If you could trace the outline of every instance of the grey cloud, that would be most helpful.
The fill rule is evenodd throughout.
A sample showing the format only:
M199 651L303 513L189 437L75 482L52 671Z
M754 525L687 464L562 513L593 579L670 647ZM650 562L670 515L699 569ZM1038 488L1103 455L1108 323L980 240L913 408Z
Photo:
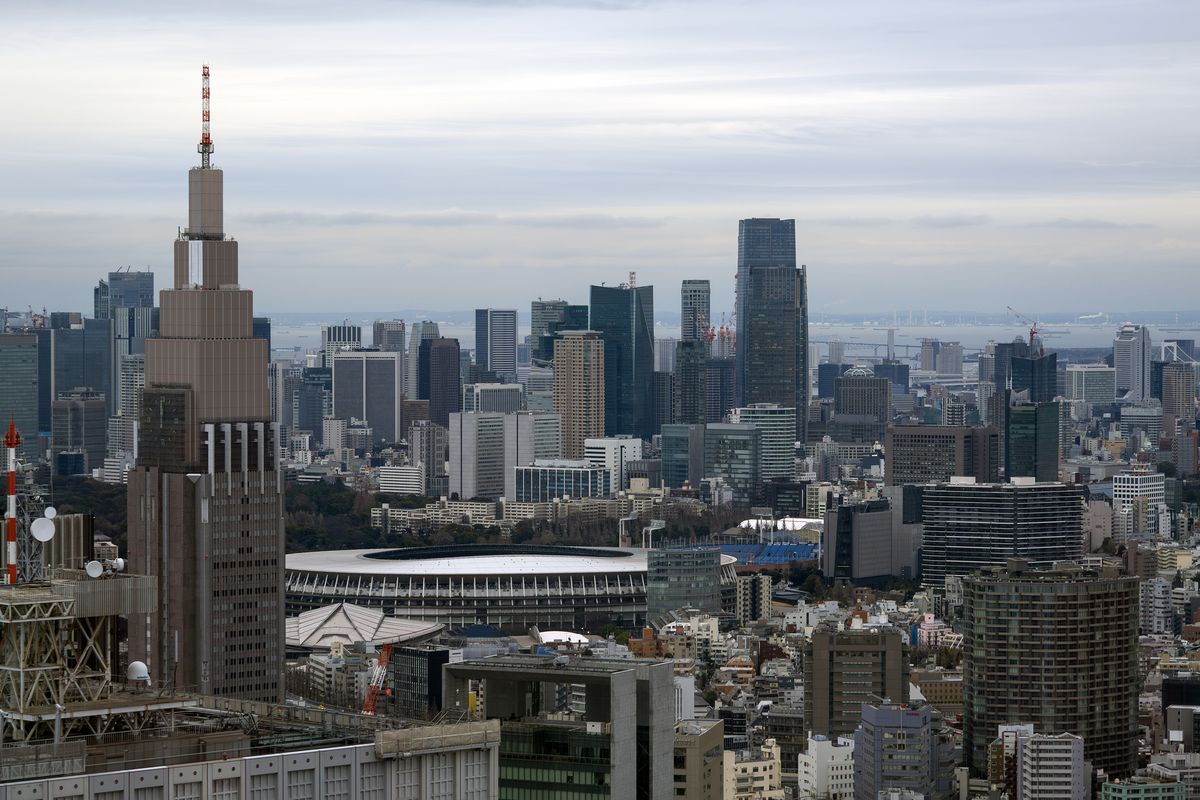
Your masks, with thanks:
M1148 229L1155 226L1145 223L1125 223L1093 218L1058 218L1050 220L1026 223L1023 227L1040 228L1075 229L1092 230L1119 230Z
M991 221L991 218L985 215L951 215L935 215L916 217L911 220L911 224L922 227L945 228L955 228L984 225Z
M616 216L604 214L518 214L506 215L472 211L449 210L444 211L417 213L386 213L364 212L320 213L293 211L276 211L254 212L237 216L237 221L266 225L286 225L332 227L396 226L427 227L502 226L578 229L652 228L662 225L665 221L661 218Z

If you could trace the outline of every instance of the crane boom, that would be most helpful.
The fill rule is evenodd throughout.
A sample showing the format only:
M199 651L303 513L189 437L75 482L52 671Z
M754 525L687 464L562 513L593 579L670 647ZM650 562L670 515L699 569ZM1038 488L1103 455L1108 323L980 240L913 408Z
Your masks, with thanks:
M1007 306L1008 311L1022 321L1030 325L1029 334L1029 351L1033 355L1035 342L1038 332L1038 322L1023 314L1015 309L1010 305ZM1037 351L1037 356L1040 357L1044 354L1043 348L1039 347Z

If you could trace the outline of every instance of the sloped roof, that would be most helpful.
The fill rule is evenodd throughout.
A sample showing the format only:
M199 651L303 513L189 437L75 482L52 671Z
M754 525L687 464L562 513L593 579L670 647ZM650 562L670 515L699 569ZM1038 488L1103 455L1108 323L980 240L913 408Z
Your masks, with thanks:
M440 624L385 616L381 611L345 603L338 603L307 611L286 620L286 641L288 646L328 649L336 642L346 643L363 642L378 644L389 642L403 642L430 637L442 629Z

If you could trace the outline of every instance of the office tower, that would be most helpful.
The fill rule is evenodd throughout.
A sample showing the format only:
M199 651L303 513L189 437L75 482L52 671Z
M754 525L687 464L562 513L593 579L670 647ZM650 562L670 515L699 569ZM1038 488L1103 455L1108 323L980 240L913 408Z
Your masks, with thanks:
M522 404L522 388L520 384L480 383L476 384L467 384L462 387L462 411L475 411L509 413L521 410Z
M1163 434L1163 413L1161 405L1155 404L1143 406L1132 405L1121 407L1120 411L1119 428L1120 436L1127 440L1133 437L1135 431L1140 431L1149 442L1157 442Z
M870 369L859 365L848 370L836 380L835 414L856 415L869 416L885 424L890 418L891 395L892 383L888 378L876 377Z
M766 219L746 219L739 222L738 260L736 309L738 322L736 345L736 383L738 404L773 403L796 409L807 409L809 402L808 314L806 270L796 264L794 220ZM798 412L796 440L807 441L807 414Z
M954 794L953 772L958 765L961 754L950 730L944 723L941 714L931 705L919 704L914 707L876 701L863 703L861 723L854 733L853 757L855 780L855 800L874 800L890 791L909 791L928 800L949 800Z
M101 279L93 291L93 297L94 309L93 318L98 319L108 319L111 313L110 296L110 288L107 280Z
M706 422L713 423L723 421L731 408L736 405L736 362L733 357L712 358L707 362L706 373Z
M921 346L919 367L922 371L931 372L936 371L936 360L941 347L941 342L936 339L925 338L921 340Z
M1188 427L1194 427L1196 415L1196 374L1194 365L1182 362L1174 362L1164 364L1162 378L1162 405L1164 415L1173 416L1186 422Z
M306 431L314 435L314 440L318 442L322 429L322 419L332 414L332 368L304 367L292 395L291 432Z
M553 410L562 419L562 454L564 458L577 459L584 457L585 439L603 436L605 432L605 343L599 334L589 331L569 331L562 334L554 343Z
M423 471L423 482L427 495L440 496L443 486L448 493L447 460L449 441L449 433L447 428L427 420L414 420L410 426L408 435L410 464L421 466Z
M333 357L336 352L346 349L360 349L362 345L362 330L361 326L346 323L339 325L323 326L321 336L321 357L320 366L326 368L333 368Z
M832 399L836 397L837 391L837 380L851 368L853 364L835 363L822 363L817 365L817 397Z
M22 432L22 442L18 452L21 458L30 462L38 460L41 456L38 449L38 431L43 430L39 425L39 356L38 339L35 335L13 334L0 334L0 375L4 376L0 384L0 418L14 422L18 431Z
M102 467L106 456L107 420L106 404L103 394L87 387L78 387L69 391L60 393L53 405L52 463L58 474L85 474ZM65 472L59 468L59 455L65 452L82 454L82 470Z
M513 467L514 501L522 503L549 503L566 498L601 498L611 494L608 471L583 460L555 459L539 459L529 464Z
M129 657L149 663L156 685L227 697L277 702L281 700L284 647L283 578L284 557L283 488L277 427L269 421L266 342L252 337L252 292L241 287L238 271L238 243L223 232L223 172L208 165L212 147L206 133L201 143L202 165L189 171L189 223L174 243L174 287L161 292L160 336L147 340L139 460L128 476L129 567L158 578L158 606L145 631L141 621L130 620Z
M654 370L658 372L674 373L676 349L680 339L668 337L662 337L654 339Z
M852 735L862 719L863 705L881 700L905 704L909 698L909 667L904 639L900 631L894 627L878 626L838 631L833 625L823 624L816 628L804 647L804 727L810 734L823 735L831 739Z
M591 286L590 328L599 334L604 342L604 365L605 435L627 434L649 439L654 432L653 378L654 352L653 286L620 287Z
M692 488L697 488L704 476L704 438L705 426L701 424L674 424L663 426L661 437L661 460L662 478L664 485L670 488L681 488L686 481Z
M1083 737L1086 758L1111 776L1128 776L1138 765L1138 579L1106 569L1098 573L1061 565L1057 571L1033 571L1026 562L1014 560L1005 567L993 567L963 579L964 727L964 757L976 775L987 770L987 750L1000 725L1015 720L1029 722L1040 732L1067 732Z
M603 790L584 794L654 800L673 797L673 752L675 724L672 662L635 659L570 658L567 665L539 655L510 654L444 665L444 709L467 709L471 696L480 698L476 707L480 720L500 720L499 797L561 797L567 783ZM562 684L578 685L578 713L566 715L572 698L556 690Z
M720 479L732 492L734 503L749 504L756 500L761 490L761 445L762 431L752 425L740 424L711 423L706 426L704 436L704 477Z
M71 326L51 330L51 400L77 387L89 387L105 395L107 412L110 416L115 413L116 405L112 384L115 360L113 353L114 340L112 319L85 319Z
M1004 564L1009 558L1023 558L1039 566L1048 566L1058 561L1078 560L1082 556L1083 502L1078 487L1054 483L1035 483L1030 478L1002 484L983 484L964 478L925 488L922 496L923 546L923 585L940 589L948 577L962 577L985 567Z
M572 330L587 330L589 325L588 306L568 304L565 300L533 300L531 306L531 330L530 339L532 364L545 365L553 361L554 354L554 339L560 332Z
M701 612L715 614L721 612L721 551L715 547L688 547L650 550L647 554L647 617L652 618L680 609L695 609Z
M706 279L685 279L681 285L681 341L703 341L707 344L706 336L711 323L710 303L711 299L710 281Z
M334 461L343 461L348 427L348 420L340 417L328 416L322 420L322 440L324 448L332 452Z
M517 325L517 313L515 309L477 309L475 313L475 364L495 374L500 382L515 383L517 375L516 341Z
M1082 401L1095 405L1109 405L1113 403L1116 395L1116 370L1103 364L1069 364L1066 368L1066 395L1068 399Z
M708 343L702 339L683 339L677 343L675 361L673 422L680 424L700 424L707 421L707 367L710 360Z
M614 494L627 488L628 478L626 465L630 461L642 459L642 440L628 436L609 437L587 438L584 443L584 457L591 465L602 467L608 471L610 492Z
M119 378L118 382L120 398L116 416L109 418L107 452L110 457L116 457L122 454L135 455L137 444L137 429L145 381L145 356L140 355L123 355L119 360Z
M372 428L375 441L393 443L403 438L404 433L400 426L400 406L403 396L403 354L395 351L359 350L339 350L332 356L332 415L346 420L356 419L365 422Z
M796 442L794 438L796 427L795 423L796 409L783 407L773 404L762 403L731 410L730 423L751 425L761 431L760 444L760 476L763 481L779 478L792 479L795 475L795 462Z
M1128 516L1126 523L1127 533L1157 533L1159 512L1165 505L1165 476L1161 473L1144 468L1127 470L1113 476L1112 482L1114 522Z
M1150 397L1150 377L1151 343L1149 329L1141 325L1125 323L1115 335L1113 346L1113 363L1116 373L1117 393L1119 397L1129 394L1133 402L1142 402Z
M536 411L553 411L554 383L554 371L552 367L530 366L524 382L525 398L525 406L527 410ZM554 350L551 348L551 358Z
M676 423L676 406L678 402L675 375L671 372L656 371L652 374L653 402L652 435L659 434L663 425Z
M389 352L406 352L406 329L405 322L399 318L389 320L374 320L372 328L372 346L376 349Z
M429 401L429 419L445 428L448 424L449 414L461 410L461 380L459 343L457 339L441 337L434 339L421 340L418 356L418 387L417 398Z
M966 426L966 404L946 399L942 403L942 410L941 425L951 427L959 427Z
M424 341L440 338L438 323L429 321L418 321L412 324L411 336L409 337L406 370L405 394L408 399L418 399L418 388L419 382L418 373L420 345Z
M1026 391L1030 402L1052 402L1059 394L1057 387L1057 354L1052 353L1043 355L1034 355L1027 357L1013 356L1010 361L1010 369L1011 387L1014 392Z
M1041 482L1058 481L1061 451L1060 442L1060 409L1058 404L1053 402L1033 403L1011 400L1005 408L1006 416L1004 444L1005 476L1009 480L1020 477L1029 477Z
M113 327L113 336L112 351L115 369L119 371L121 360L125 357L144 354L144 341L157 333L159 309L147 307L128 307L114 306L111 310L111 323ZM119 373L114 378L112 387L115 394L115 409L119 410L123 403Z
M462 500L470 500L478 498L496 499L502 496L505 487L504 452L504 415L499 413L466 412L449 414L449 454L448 469L450 494Z
M935 370L940 375L962 375L963 349L959 342L942 342L936 356L935 363Z
M889 379L893 386L893 396L897 394L904 394L908 392L910 380L910 368L908 364L895 361L886 361L873 365L873 375Z
M410 719L431 720L442 710L442 666L453 661L461 661L462 653L445 646L429 643L394 647L388 667L393 693L390 700L397 715Z
M993 427L983 428L909 425L905 426L889 426L885 436L885 483L889 486L913 485L948 481L955 476L972 477L983 484L999 481L999 431Z
M505 498L516 497L516 486L515 467L529 465L539 460L560 459L562 454L562 435L561 418L555 413L523 411L504 415L505 435Z
M825 513L821 554L823 575L828 578L858 582L883 580L900 573L898 554L893 554L892 540L893 512L887 499L876 499L830 507Z
M154 273L150 271L133 271L128 270L109 272L107 283L110 309L123 308L151 308L155 305L154 282Z

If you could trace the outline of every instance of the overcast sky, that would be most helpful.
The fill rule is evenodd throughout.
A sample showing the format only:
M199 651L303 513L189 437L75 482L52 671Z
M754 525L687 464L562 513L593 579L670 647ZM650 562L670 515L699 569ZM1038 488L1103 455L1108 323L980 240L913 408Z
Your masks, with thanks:
M1200 156L1200 3L1188 2L889 0L881 2L360 2L27 3L3 0L0 14L0 304L90 310L95 279L117 266L152 267L165 286L175 229L186 221L186 170L198 161L200 63L211 62L214 163L225 170L227 232L241 240L241 276L264 312L527 306L536 295L586 302L589 283L619 282L636 269L639 283L656 285L657 306L677 310L680 279L711 278L715 313L731 307L738 218L749 216L795 217L799 260L809 265L811 305L818 311L960 308L984 311L1135 308L1196 309Z

